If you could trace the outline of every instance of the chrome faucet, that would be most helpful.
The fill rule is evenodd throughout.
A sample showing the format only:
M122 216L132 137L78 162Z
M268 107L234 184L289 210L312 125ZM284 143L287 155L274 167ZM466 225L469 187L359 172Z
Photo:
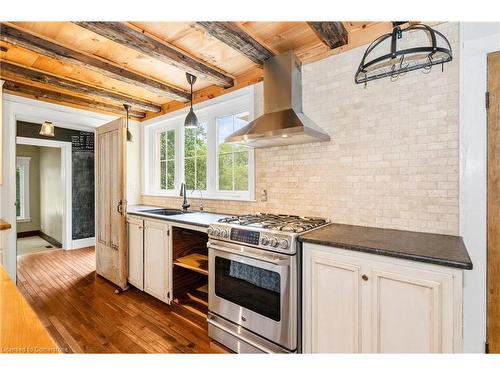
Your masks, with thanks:
M180 196L185 198L183 200L182 209L185 211L187 211L190 206L187 201L186 186L184 182L182 184L181 182L181 187Z

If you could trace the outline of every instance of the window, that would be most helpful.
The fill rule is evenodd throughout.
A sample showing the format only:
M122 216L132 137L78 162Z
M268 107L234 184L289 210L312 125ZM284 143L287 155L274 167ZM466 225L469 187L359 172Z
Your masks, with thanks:
M226 116L217 118L217 137L218 141L217 148L218 174L217 172L218 184L218 189L224 191L244 191L248 189L248 147L235 145L225 144L224 139L247 124L249 121L249 113L245 112L240 114Z
M198 128L189 128L184 130L184 180L186 184L186 189L191 190L206 190L207 186L207 123L201 123Z
M16 216L18 221L30 221L29 203L29 183L30 165L31 157L16 157Z
M175 187L175 130L168 130L170 131L161 132L159 135L160 145L159 143L160 153L160 175L160 189L167 190L173 190Z
M197 129L185 129L183 125L186 114L185 110L172 115L165 119L153 121L144 125L143 149L144 153L144 195L178 196L181 182L185 182L188 195L199 197L202 190L203 198L222 199L251 200L254 196L254 149L245 146L224 144L224 139L232 133L246 125L253 117L253 87L248 87L201 104L194 107L200 123Z

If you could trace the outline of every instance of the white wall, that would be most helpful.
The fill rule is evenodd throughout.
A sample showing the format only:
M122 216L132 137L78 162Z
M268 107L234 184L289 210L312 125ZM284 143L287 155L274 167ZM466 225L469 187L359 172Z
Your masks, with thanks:
M128 205L139 204L141 197L141 154L141 143L142 145L141 136L141 125L138 123L134 123L130 122L129 129L133 137L132 142L127 142L127 197Z
M50 148L42 147L40 151L40 223L41 231L61 243L63 242L62 236L63 218L63 189L61 169L61 149L57 148Z
M485 103L485 94L487 87L487 53L500 50L500 23L468 23L461 23L460 32L461 47L460 76L460 193L459 197L460 215L460 235L463 237L474 266L474 270L465 272L464 283L464 352L483 352L486 335L486 175L486 131L487 127Z

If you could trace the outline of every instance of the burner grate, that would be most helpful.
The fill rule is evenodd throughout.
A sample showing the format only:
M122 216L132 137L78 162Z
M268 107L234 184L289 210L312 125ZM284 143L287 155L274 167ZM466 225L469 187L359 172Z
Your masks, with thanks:
M252 214L239 216L235 216L222 219L218 222L240 225L287 232L300 233L328 223L329 221L323 218L276 214L260 213Z

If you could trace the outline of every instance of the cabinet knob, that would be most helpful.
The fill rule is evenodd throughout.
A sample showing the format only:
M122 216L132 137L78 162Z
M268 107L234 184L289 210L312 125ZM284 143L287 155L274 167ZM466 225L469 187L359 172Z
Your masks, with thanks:
M366 281L368 280L368 276L365 274L363 274L362 277L363 280Z

